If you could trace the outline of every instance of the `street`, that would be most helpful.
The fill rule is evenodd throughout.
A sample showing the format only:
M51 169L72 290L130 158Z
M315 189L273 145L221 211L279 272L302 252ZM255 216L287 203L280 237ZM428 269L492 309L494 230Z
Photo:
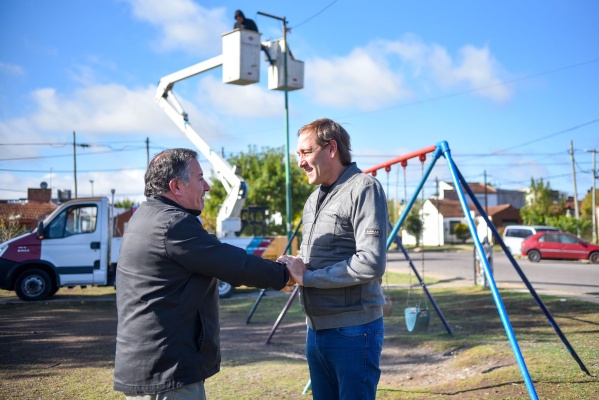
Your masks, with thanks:
M599 303L599 264L591 264L587 262L573 261L542 260L538 263L533 263L521 257L516 260L537 293L576 298ZM447 252L425 251L424 258L424 280L426 284L426 277L434 277L443 281L438 284L465 285L472 285L474 280L473 265L473 254L466 252ZM517 272L503 252L494 251L493 256L493 275L498 287L528 291ZM409 267L403 254L398 251L393 251L388 254L388 267L390 271L408 273ZM418 271L422 276L422 253L410 252L409 254ZM412 283L417 283L417 279L414 275ZM432 287L436 285L426 285Z

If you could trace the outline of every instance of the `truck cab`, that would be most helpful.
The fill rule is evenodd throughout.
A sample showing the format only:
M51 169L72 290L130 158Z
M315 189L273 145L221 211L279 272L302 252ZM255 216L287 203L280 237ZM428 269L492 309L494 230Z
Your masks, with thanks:
M110 209L107 198L99 197L72 200L61 205L40 223L34 231L6 242L0 245L0 288L15 291L20 298L27 301L42 300L53 295L61 286L92 285L105 286L114 284L118 244L111 258L112 234L110 219Z

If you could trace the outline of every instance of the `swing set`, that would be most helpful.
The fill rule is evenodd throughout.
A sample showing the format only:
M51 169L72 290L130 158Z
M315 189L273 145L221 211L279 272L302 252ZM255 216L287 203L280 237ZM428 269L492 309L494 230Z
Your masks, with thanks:
M446 160L461 208L463 212L486 278L496 307L528 392L531 399L539 399L521 352L507 313L495 281L482 243L480 239L465 196L464 190L491 231L495 240L501 247L510 262L556 333L582 371L592 376L574 349L518 264L504 243L502 238L452 159L448 143L443 140L435 145L404 155L367 169L363 172L376 176L378 170L384 169L389 174L392 165L400 163L404 169L404 186L405 184L405 169L408 160L418 157L422 165L421 179L415 192L407 203L387 240L387 250L394 241L403 253L412 271L417 278L424 293L434 308L449 334L453 334L451 330L433 297L428 290L423 280L424 272L424 262L422 266L422 277L419 273L397 234L407 218L408 214L414 205L438 159L442 157ZM409 331L425 331L428 327L430 320L430 315L427 302L422 309L420 304L410 307L408 294L408 303L405 310L406 324ZM298 286L291 293L284 307L270 332L265 344L269 343L298 292ZM424 169L424 162L428 153L432 153L432 162ZM304 391L309 388L310 381ZM256 308L257 302L252 311Z

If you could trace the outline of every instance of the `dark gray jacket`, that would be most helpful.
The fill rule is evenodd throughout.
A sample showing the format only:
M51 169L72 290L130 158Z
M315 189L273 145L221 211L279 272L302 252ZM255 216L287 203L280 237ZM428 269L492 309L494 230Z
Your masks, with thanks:
M164 197L151 197L139 207L129 222L121 245L116 278L118 321L114 381L114 389L129 394L154 394L201 381L217 373L220 367L219 315L218 308L218 278L236 286L243 285L281 290L289 278L287 270L280 264L247 254L245 250L223 243L205 230L196 216Z
M385 194L379 181L372 177L361 172L354 162L342 173L317 211L318 189L313 193L305 204L303 216L303 233L300 256L310 269L304 275L300 299L310 327L316 330L358 325L370 322L382 316L382 306L385 302L381 289L381 279L384 274L386 265L386 242L389 221Z

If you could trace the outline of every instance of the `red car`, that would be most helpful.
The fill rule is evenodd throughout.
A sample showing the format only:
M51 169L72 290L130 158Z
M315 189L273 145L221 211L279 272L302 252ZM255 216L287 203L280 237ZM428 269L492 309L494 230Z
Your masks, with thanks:
M531 262L538 262L542 259L569 259L574 260L587 259L592 263L599 263L599 246L588 243L569 233L561 232L540 232L522 241L521 254L528 257Z

